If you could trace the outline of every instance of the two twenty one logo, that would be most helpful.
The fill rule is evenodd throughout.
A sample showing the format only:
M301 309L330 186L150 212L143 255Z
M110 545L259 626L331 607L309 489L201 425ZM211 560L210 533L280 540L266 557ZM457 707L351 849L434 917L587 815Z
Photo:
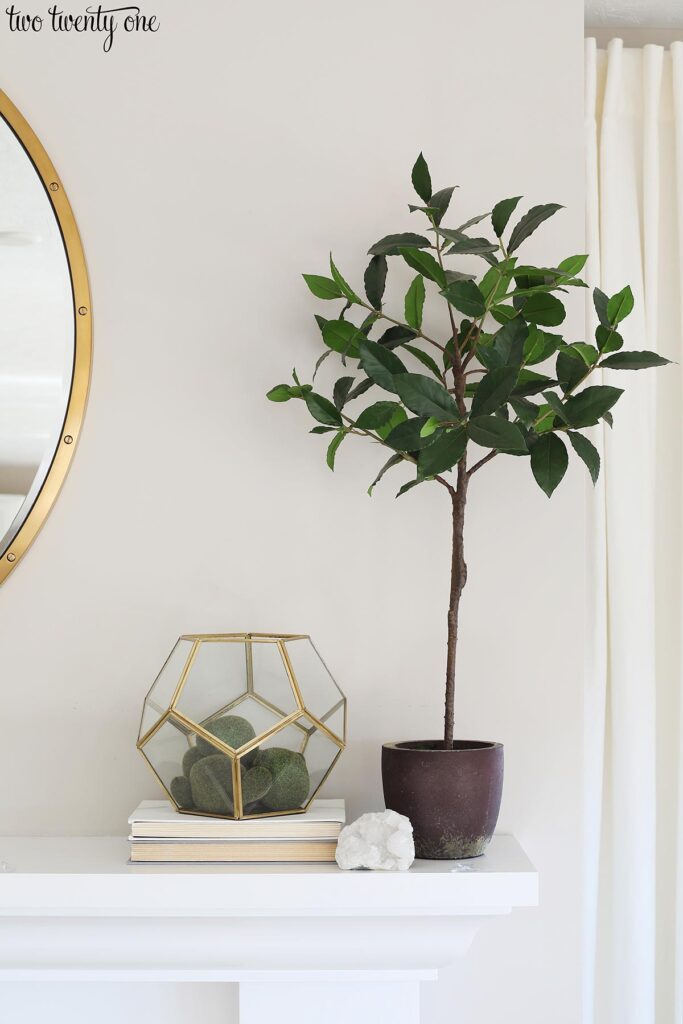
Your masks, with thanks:
M65 13L56 3L49 7L45 16L25 13L13 4L6 11L10 32L40 32L46 23L53 32L100 33L104 35L103 46L104 52L109 53L113 46L115 35L120 26L126 33L139 32L158 32L160 25L157 15L144 15L139 6L133 5L107 9L101 3L96 7L91 5L81 14Z

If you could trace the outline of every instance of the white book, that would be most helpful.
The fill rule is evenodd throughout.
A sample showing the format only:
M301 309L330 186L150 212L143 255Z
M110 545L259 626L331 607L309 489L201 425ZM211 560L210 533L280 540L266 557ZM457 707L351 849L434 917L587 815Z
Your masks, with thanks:
M141 839L197 839L226 840L251 839L255 840L278 839L337 839L346 819L344 799L315 799L305 813L270 817L243 819L237 821L177 812L168 800L143 801L128 819L131 843Z

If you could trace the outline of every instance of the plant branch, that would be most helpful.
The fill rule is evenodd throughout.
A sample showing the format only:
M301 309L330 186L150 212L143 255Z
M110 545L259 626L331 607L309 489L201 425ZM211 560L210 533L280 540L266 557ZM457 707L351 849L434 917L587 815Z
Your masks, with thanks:
M350 425L347 432L357 436L364 436L389 449L393 454L398 455L405 461L413 465L417 465L417 460L408 454L397 450L387 443L378 435L371 431L356 427L354 421L349 417L342 413L340 413L343 420ZM445 478L440 475L436 475L432 478L446 488L452 495L454 492L454 488Z
M419 330L416 330L405 323L390 316L380 310L376 309L369 304L361 301L360 305L364 308L373 313L380 319L383 319L397 326L403 327L412 332L417 337L421 338L429 344L439 349L442 353L446 351L445 347Z
M455 675L458 633L460 599L467 579L467 568L464 557L464 524L467 495L468 477L466 465L466 454L458 464L457 479L457 488L452 494L452 541L451 578L447 625L448 642L443 747L448 750L453 748L454 734L454 717Z
M437 259L441 270L445 272L442 255L441 237L438 231L436 223L433 216L430 216L430 220L435 231ZM446 298L450 322L454 348L458 348L459 343L458 338L458 333L452 306Z
M453 343L452 362L452 369L454 385L453 391L461 417L466 417L467 411L464 395L465 391L465 380L456 324L451 304L446 299L452 332ZM438 261L442 271L444 268L439 234L437 232L436 237L437 243L436 248ZM430 218L436 231L436 225L431 216Z
M469 478L482 467L489 462L498 454L498 450L496 449L490 452L471 467L467 474L468 478Z

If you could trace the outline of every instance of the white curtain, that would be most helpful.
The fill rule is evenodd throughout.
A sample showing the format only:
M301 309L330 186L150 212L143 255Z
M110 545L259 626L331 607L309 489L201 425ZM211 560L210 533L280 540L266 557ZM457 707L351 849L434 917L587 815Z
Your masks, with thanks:
M636 298L636 310L623 326L626 348L655 350L678 364L650 371L603 371L606 382L628 389L615 410L614 428L596 431L604 465L598 487L589 494L588 629L585 716L585 980L583 1024L683 1024L683 779L681 772L682 701L681 696L683 414L681 407L683 260L683 43L626 50L618 39L603 52L589 39L586 44L586 106L589 281L611 294L629 282ZM591 311L587 328L592 338L596 320Z

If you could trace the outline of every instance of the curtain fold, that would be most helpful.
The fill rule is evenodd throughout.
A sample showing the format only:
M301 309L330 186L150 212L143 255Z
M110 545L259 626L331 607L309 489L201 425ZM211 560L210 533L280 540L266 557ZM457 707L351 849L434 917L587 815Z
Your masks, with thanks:
M656 350L679 364L653 372L602 371L605 384L627 388L615 411L615 429L596 427L594 440L602 456L601 481L588 498L589 543L588 547L585 718L584 1024L681 1024L683 953L680 801L681 783L681 540L681 364L683 196L683 46L626 49L615 39L604 53L586 40L586 120L588 280L610 295L629 283L635 295L635 311L624 325L625 348ZM586 329L593 338L595 315L590 310Z

